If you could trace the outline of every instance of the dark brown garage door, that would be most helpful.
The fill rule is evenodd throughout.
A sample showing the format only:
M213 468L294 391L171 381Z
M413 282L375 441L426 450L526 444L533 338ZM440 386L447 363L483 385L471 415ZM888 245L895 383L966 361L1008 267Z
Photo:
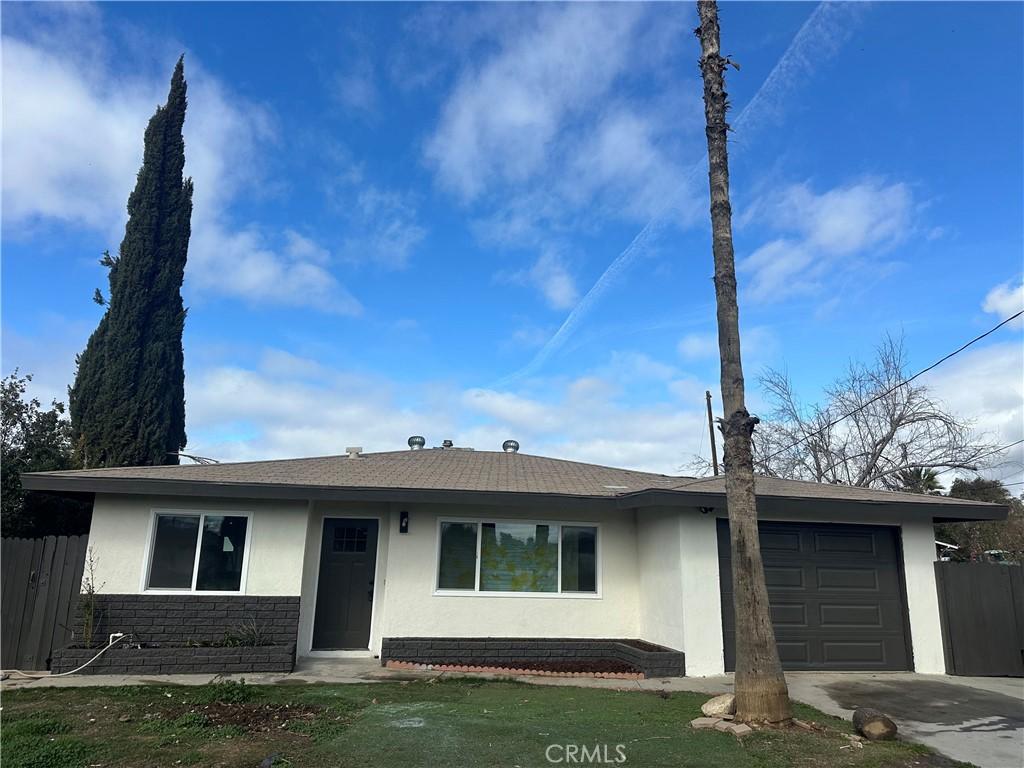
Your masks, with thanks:
M905 601L896 528L854 525L760 522L759 529L773 624L783 667L790 670L912 670L906 630ZM718 520L718 537L726 671L735 670L735 625L733 613L728 521Z

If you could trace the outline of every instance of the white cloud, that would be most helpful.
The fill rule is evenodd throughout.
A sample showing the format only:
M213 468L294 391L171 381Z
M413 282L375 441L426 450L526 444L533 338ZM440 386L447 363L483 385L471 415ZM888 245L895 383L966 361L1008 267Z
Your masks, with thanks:
M684 17L640 4L585 4L532 5L515 14L500 12L505 23L486 27L487 46L478 44L480 55L462 67L442 108L438 125L424 146L425 157L441 185L471 206L475 233L483 243L502 248L543 250L566 229L599 228L610 219L637 221L667 215L674 220L694 212L695 182L682 173L681 157L696 155L702 140L696 129L701 114L696 81L681 92L676 85L659 89L685 27ZM577 295L563 267L534 283L547 302L557 308L567 308ZM550 268L550 257L540 257L534 271ZM645 88L630 87L642 78Z
M371 185L363 185L356 194L354 210L349 222L356 232L344 240L340 251L344 257L355 262L371 262L390 269L401 269L405 267L417 247L426 235L426 230L418 223L416 210L401 194Z
M838 274L844 274L859 264L857 257L875 258L909 235L913 227L914 200L909 187L901 183L888 183L879 179L867 179L817 194L806 184L791 185L780 192L758 199L741 218L742 222L759 221L788 235L767 242L739 263L738 270L749 277L748 291L750 298L759 301L775 301L819 292L827 280Z
M717 356L719 349L717 335L710 333L688 333L678 343L678 350L681 356L688 360L697 360Z
M193 232L189 255L188 286L198 293L226 295L252 302L263 302L282 305L303 305L328 313L355 316L362 312L362 306L321 263L320 246L312 246L318 252L312 257L295 257L296 242L290 239L279 249L273 247L262 232L255 228L231 231L212 223Z
M549 251L541 255L530 269L528 273L529 278L541 291L550 306L555 309L568 309L577 301L578 293L574 280L559 256Z
M675 474L706 442L702 397L680 404L675 380L662 378L656 362L630 353L621 354L604 371L572 379L535 382L536 391L483 388L464 389L437 382L417 382L406 387L372 375L340 371L281 350L261 350L252 364L214 364L190 373L186 381L190 451L227 461L341 453L346 445L360 445L369 451L404 449L408 435L423 434L433 446L447 438L479 450L499 450L504 439L519 439L524 452ZM663 396L640 403L626 401L610 367L648 368Z
M971 422L975 429L999 445L1008 445L1024 437L1024 347L1019 338L1013 341L993 344L979 349L968 350L926 376L925 380L935 393L955 414ZM1003 464L985 472L986 476L1017 483L1024 479L1024 446L1018 445L1009 451Z
M376 111L378 103L378 92L373 65L368 57L362 57L355 62L347 70L337 73L335 77L333 90L336 97L342 104L350 109L371 113Z
M171 59L161 74L114 77L98 54L81 59L73 51L48 47L57 42L42 32L30 40L3 36L3 224L15 229L48 219L87 227L104 234L114 252L124 232L125 204L141 162L143 131L156 106L166 98ZM232 227L230 205L261 178L260 153L275 138L273 120L265 109L230 93L191 56L186 61L190 108L185 123L186 173L194 179L195 189L186 289L201 294L226 295L253 302L300 306L352 315L359 306L326 267L323 248L310 241L300 244L291 233L266 233L251 225ZM159 53L150 52L155 73ZM273 245L284 238L284 248Z
M774 331L769 326L753 326L741 329L741 352L745 366L762 365L770 362L779 350L779 341ZM719 347L717 334L713 332L702 333L694 332L685 335L678 344L678 352L685 360L694 361L717 359L719 355Z
M434 165L442 182L466 199L476 198L493 179L520 182L544 169L562 123L604 94L628 64L631 35L642 13L637 6L593 6L569 5L529 14L529 19L500 41L500 50L480 67L465 71L444 107L438 128L425 147L428 160Z
M326 264L330 262L330 252L311 239L302 235L293 229L287 229L283 232L285 240L284 251L289 258L298 261L307 261L318 264Z
M994 314L1002 320L1024 309L1024 281L1017 282L1010 280L993 288L986 296L982 305L985 312ZM1024 317L1020 317L1009 325L1017 328L1024 327Z

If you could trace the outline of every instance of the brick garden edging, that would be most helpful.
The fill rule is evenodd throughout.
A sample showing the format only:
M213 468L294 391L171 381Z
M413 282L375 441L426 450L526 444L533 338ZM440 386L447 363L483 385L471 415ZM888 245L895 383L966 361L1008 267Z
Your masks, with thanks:
M114 646L77 674L109 674L132 675L242 673L269 672L290 672L294 670L295 644L286 645L229 647L179 647L125 648ZM55 674L73 670L93 657L104 645L92 648L69 647L53 652L51 672Z
M632 680L644 679L644 674L640 672L633 673L627 672L566 672L510 667L452 665L444 664L439 665L427 664L421 664L391 660L385 663L387 669L450 672L474 672L510 675L528 675L556 677L625 679Z
M385 638L382 643L381 662L385 666L392 661L436 666L445 665L495 668L501 671L514 661L518 670L524 668L523 663L534 659L538 662L583 662L587 659L611 659L628 664L639 670L647 677L672 677L685 675L684 653L642 641L607 639L507 638Z

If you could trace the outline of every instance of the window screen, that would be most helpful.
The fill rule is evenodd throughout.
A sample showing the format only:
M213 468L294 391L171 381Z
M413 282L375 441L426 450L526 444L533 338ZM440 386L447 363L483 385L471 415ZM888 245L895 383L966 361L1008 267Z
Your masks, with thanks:
M224 591L238 591L240 587L248 518L239 516L221 516L205 515L195 590Z
M477 525L473 523L445 522L441 524L438 589L451 589L474 590L476 583Z
M150 588L187 589L191 587L195 560L195 554L200 516L159 515L157 518L150 571L149 584Z
M558 526L543 524L501 523L483 523L481 533L480 591L527 592L558 592Z
M562 533L561 588L563 592L596 592L596 528L579 526L563 526Z

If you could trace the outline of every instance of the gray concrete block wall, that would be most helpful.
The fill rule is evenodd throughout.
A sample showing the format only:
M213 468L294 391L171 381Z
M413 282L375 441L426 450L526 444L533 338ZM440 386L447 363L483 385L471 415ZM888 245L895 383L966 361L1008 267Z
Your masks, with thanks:
M267 643L277 645L295 644L297 638L300 598L296 596L225 596L188 593L179 595L129 594L100 594L96 596L97 604L93 644L102 646L109 635L116 632L131 633L140 644L182 645L223 640L225 633L235 632L244 624L255 623ZM81 641L81 620L77 617L73 630L77 644Z
M111 648L77 674L110 674L133 675L246 673L267 672L291 672L294 668L295 644L278 646L210 647ZM66 648L54 652L50 671L56 674L73 670L90 660L106 643L96 648Z
M504 638L385 638L382 643L381 664L390 660L429 664L454 664L484 666L502 666L514 661L556 662L585 659L612 659L630 664L649 677L681 676L685 674L685 658L683 653L666 648L657 650L635 647L626 641L610 639Z

